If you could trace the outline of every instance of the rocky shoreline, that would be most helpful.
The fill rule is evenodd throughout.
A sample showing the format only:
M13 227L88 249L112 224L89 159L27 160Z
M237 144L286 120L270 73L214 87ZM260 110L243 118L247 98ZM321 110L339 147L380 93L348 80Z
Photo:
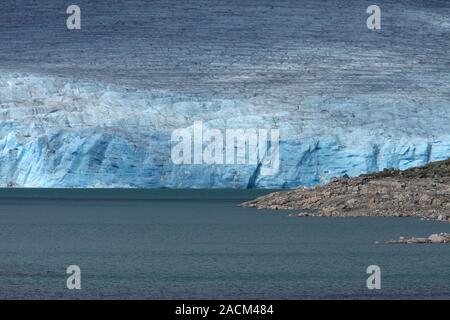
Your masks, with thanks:
M305 213L295 215L300 217L307 216L344 217L373 216L396 217L413 217L450 222L450 158L448 160L430 163L426 166L403 171L397 170L387 170L377 173L364 175L354 178L345 177L332 179L328 184L308 189L303 187L293 190L277 192L240 204L244 207L252 207L260 209L289 210L301 210Z
M413 237L408 239L401 237L397 240L393 240L386 242L389 244L435 244L450 243L450 234L445 233L442 233L438 234L433 234L426 238Z

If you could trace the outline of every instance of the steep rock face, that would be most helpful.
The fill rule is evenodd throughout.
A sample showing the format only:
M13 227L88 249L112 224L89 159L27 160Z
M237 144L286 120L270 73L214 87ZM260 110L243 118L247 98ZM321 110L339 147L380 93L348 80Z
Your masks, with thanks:
M305 117L306 112L294 113L292 107L276 108L252 101L226 100L220 99L202 100L162 91L133 90L117 86L61 78L4 72L0 77L0 170L1 186L51 187L235 187L290 188L300 185L309 186L323 183L335 176L354 176L387 168L408 168L447 158L450 153L450 114L447 107L429 99L427 107L408 106L406 99L402 114L394 115L380 111L369 121L357 98L345 109L328 106L325 112L311 111L311 117ZM171 158L171 133L174 129L192 127L194 120L204 121L204 128L215 128L224 132L228 128L280 128L280 168L274 176L261 176L256 165L231 165L205 164L175 165Z

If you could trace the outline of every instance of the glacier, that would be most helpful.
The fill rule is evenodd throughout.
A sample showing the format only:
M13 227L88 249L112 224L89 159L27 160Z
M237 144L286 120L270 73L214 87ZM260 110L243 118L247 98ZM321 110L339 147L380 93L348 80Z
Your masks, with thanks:
M427 1L389 0L376 1L382 11L382 26L380 31L369 31L366 26L366 5L360 1L272 0L221 1L217 0L155 1L132 0L113 4L105 0L79 2L82 13L82 30L68 32L65 22L65 5L61 1L3 0L0 15L0 187L147 188L291 188L321 184L343 175L353 176L393 168L405 169L450 158L450 2L446 0ZM280 129L280 169L274 176L261 176L257 165L174 165L171 159L171 133L178 128L191 128L195 121L202 121L205 128L230 129Z
M401 107L392 109L390 100L385 97L384 105L376 100L376 109L367 117L367 98L356 96L337 106L320 101L321 109L313 108L309 111L295 112L294 107L273 108L255 101L214 99L202 100L161 90L152 91L132 89L80 80L70 80L56 77L4 72L0 75L0 185L20 187L90 187L181 188L291 188L299 186L312 186L346 174L350 176L392 168L404 169L448 158L450 153L450 114L448 105L430 97L421 105L405 97ZM208 165L204 164L176 165L171 162L171 132L178 128L188 128L199 118L210 128L280 128L280 171L274 176L258 175L256 165Z

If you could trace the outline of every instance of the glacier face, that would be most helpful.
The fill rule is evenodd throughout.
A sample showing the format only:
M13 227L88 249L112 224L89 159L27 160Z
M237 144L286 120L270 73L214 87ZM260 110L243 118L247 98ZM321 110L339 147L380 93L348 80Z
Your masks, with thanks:
M132 0L112 3L106 0L79 1L82 12L82 30L72 32L66 29L65 4L58 0L3 0L0 15L0 186L43 187L65 187L274 188L289 188L315 185L345 174L351 176L391 168L403 169L450 157L450 2L446 0L425 1L393 0L377 0L382 12L382 29L375 32L366 29L366 5L359 0L298 0L266 0L224 1L216 0L156 1ZM192 127L195 121L203 121L205 128L228 129L235 128L280 129L280 170L275 176L262 176L257 165L174 165L171 159L171 134L175 129Z
M0 76L0 185L28 187L122 187L217 188L222 187L245 188L291 188L301 185L310 186L326 182L333 177L346 174L350 176L392 168L404 169L448 158L450 151L450 114L448 105L430 97L423 101L405 96L401 106L392 110L392 100L383 95L383 101L374 101L376 108L369 105L366 96L355 96L336 106L324 100L306 103L310 105L318 104L322 108L304 108L298 113L298 106L272 106L266 102L250 99L246 101L217 99L203 100L166 91L150 91L103 84L96 82L27 74L3 72ZM280 128L280 170L275 176L261 176L256 165L208 165L204 164L174 165L171 159L171 132L178 128L190 128L196 120L203 120L205 128L216 128L224 131L229 128Z

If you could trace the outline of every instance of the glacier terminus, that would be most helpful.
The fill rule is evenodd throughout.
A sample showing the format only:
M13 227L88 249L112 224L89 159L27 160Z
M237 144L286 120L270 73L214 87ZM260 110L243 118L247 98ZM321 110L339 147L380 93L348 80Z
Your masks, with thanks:
M24 11L17 15L14 1L4 0L0 12L0 187L153 188L291 188L321 184L343 175L354 176L390 168L407 169L450 157L450 7L448 1L418 2L385 0L376 2L383 10L381 30L368 30L366 8L360 1L325 1L319 6L316 1L279 1L257 0L224 2L215 0L157 1L148 2L135 0L115 4L102 0L82 5L82 26L80 30L67 30L65 4L55 0L39 3L29 0L20 1ZM196 121L202 121L204 129L279 129L279 170L272 176L261 175L259 164L176 164L171 160L172 132L180 128L192 128ZM150 5L158 10L145 10Z

